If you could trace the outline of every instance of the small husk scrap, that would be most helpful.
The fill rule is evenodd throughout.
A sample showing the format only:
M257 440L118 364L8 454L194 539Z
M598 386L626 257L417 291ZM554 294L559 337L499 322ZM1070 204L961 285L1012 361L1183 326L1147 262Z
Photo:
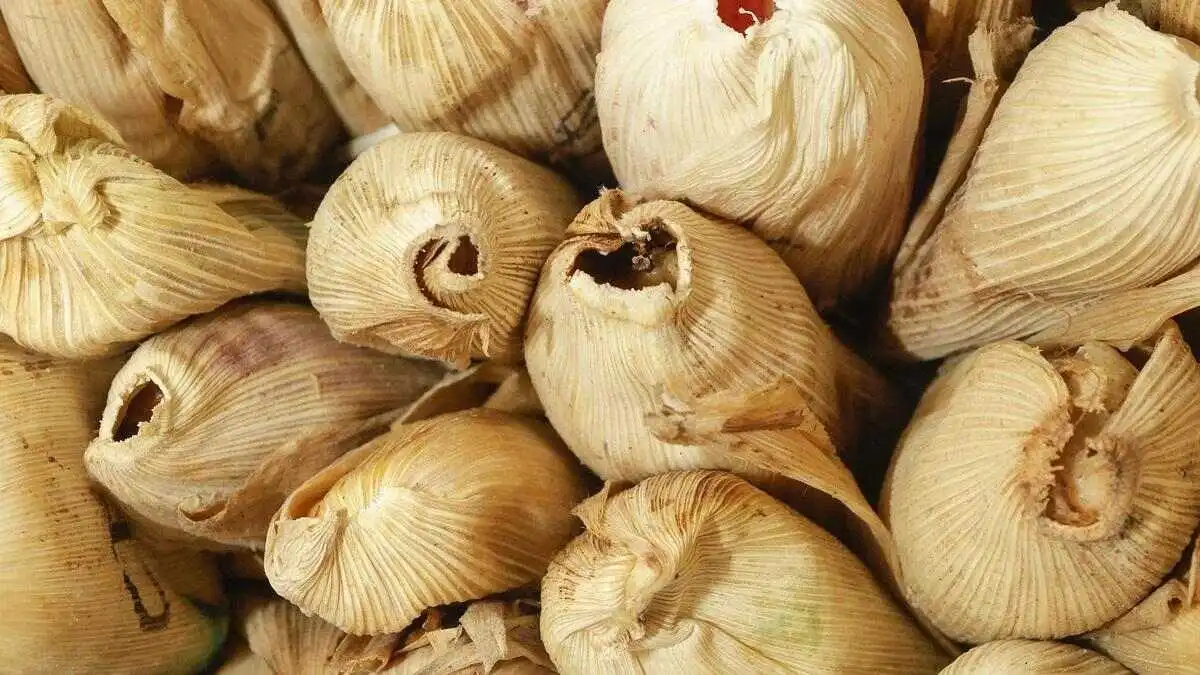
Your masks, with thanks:
M435 363L400 359L334 341L313 309L297 304L257 301L237 303L148 339L135 352L113 382L97 436L87 450L88 472L134 516L151 522L165 534L191 536L223 544L263 548L270 520L290 492L348 451L385 432L398 413L439 380L445 370Z
M583 204L571 186L549 170L482 141L446 133L413 133L391 138L363 153L331 187L314 218L308 252L308 276L313 303L338 339L390 352L439 359L463 368L473 359L521 360L523 318L543 263Z
M676 472L655 476L621 493L611 486L576 509L588 530L556 556L543 583L541 629L545 645L559 671L565 675L600 673L739 673L744 672L933 674L949 660L927 639L854 555L827 532L737 477L723 472Z
M1052 642L1043 642L1023 640L1008 640L988 643L970 650L942 671L940 675L1131 675L1131 671L1101 655L1076 646Z
M990 345L948 365L924 395L897 450L880 506L897 543L909 602L952 639L974 644L1005 638L1056 639L1095 630L1122 616L1153 591L1181 558L1200 522L1200 483L1192 473L1200 461L1200 368L1174 324L1168 324L1154 339L1124 354L1099 342L1043 354L1034 348L1011 340Z
M296 605L357 636L401 632L429 608L480 598L524 586L542 577L551 556L572 536L571 509L585 494L579 468L546 425L514 414L480 408L395 426L391 432L349 453L290 494L269 530L265 560L268 577L276 592Z

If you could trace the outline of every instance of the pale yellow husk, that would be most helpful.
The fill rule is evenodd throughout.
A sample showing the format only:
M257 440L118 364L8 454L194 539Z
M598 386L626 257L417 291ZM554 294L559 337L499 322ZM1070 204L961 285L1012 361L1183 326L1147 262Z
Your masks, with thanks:
M1031 53L998 106L968 173L940 223L916 243L914 255L897 270L887 326L897 352L927 360L1001 339L1031 336L1039 344L1075 344L1094 338L1129 346L1149 336L1171 315L1200 304L1199 273L1192 268L1200 257L1200 149L1200 102L1197 98L1200 47L1150 30L1137 19L1112 5L1084 14L1057 31Z
M201 191L192 190L125 151L110 126L55 98L37 95L0 96L0 290L0 330L32 350L72 358L107 355L192 315L206 312L240 296L272 290L302 291L305 287L301 242L259 222L245 224L223 210Z
M716 215L747 224L782 255L822 309L863 290L885 273L905 229L914 162L913 154L923 99L923 75L917 43L908 21L894 0L776 0L774 14L742 35L720 21L713 0L613 0L606 14L596 79L596 97L605 146L623 188L651 197L684 200Z
M1194 42L1200 40L1200 0L1119 0L1118 6L1136 15L1152 27L1163 32L1186 38ZM1075 12L1082 12L1097 8L1116 0L1069 0L1068 3Z
M427 608L479 598L523 586L540 578L554 552L569 539L573 527L570 509L584 496L584 485L576 464L546 425L514 414L480 408L396 426L387 435L354 450L290 494L269 530L265 563L271 584L284 598L352 634L373 635L402 631Z
M131 537L128 522L90 488L83 464L83 452L103 403L103 392L118 362L63 362L27 353L0 336L0 518L0 646L0 670L13 673L59 675L65 673L194 673L218 652L226 634L227 616L216 570L209 559L188 551L153 551Z
M897 542L908 600L953 639L974 644L1005 638L1057 639L1094 630L1121 616L1159 585L1178 560L1200 522L1200 483L1190 473L1200 460L1200 417L1200 367L1172 323L1153 340L1130 351L1131 361L1115 349L1096 343L1044 355L1035 348L1010 340L985 347L946 367L924 396L897 450L880 506Z
M363 154L331 187L314 218L308 252L308 278L313 303L338 339L390 352L439 359L463 368L473 359L521 360L521 326L543 261L559 242L582 203L572 187L550 171L483 141L446 133L414 133L388 139Z
M467 3L450 0L381 0L365 4L356 0L319 0L329 29L350 71L403 132L449 131L485 140L527 157L570 165L603 164L600 132L592 90L602 19L608 0L475 0Z
M1119 664L1095 653L1079 647L1060 643L1019 640L989 642L969 651L940 673L943 675L1126 675L1131 672Z
M176 177L194 177L221 165L227 165L252 182L266 187L302 178L336 139L340 126L336 115L265 0L85 0L47 4L41 0L4 0L0 5L19 52L39 90L96 111L117 128L135 153Z
M21 60L7 26L0 15L0 93L7 94L13 94L28 93L33 91L33 85Z
M131 513L159 527L163 534L188 535L216 543L263 548L269 521L291 491L346 452L385 432L397 413L439 380L444 369L430 362L405 360L335 342L313 309L297 304L243 301L149 339L137 349L111 385L98 436L86 450L88 472Z
M542 585L542 638L556 666L563 675L599 673L736 673L747 672L828 673L936 673L947 661L857 559L827 532L737 477L723 472L674 472L653 477L618 495L612 486L578 507L588 532L571 542L555 559Z
M1140 675L1179 675L1194 672L1200 665L1200 546L1194 545L1190 555L1183 559L1177 573L1124 617L1088 637L1091 644L1132 669Z
M192 189L198 191L220 207L224 211L235 218L259 238L270 241L273 249L286 254L287 258L280 261L291 269L304 270L309 229L306 221L283 204L272 197L232 185L213 183L197 183L191 185ZM296 285L288 290L298 291L306 288L307 282L298 280Z
M342 57L338 52L323 16L318 0L269 0L289 30L295 43L311 71L349 132L354 136L370 133L388 124L388 119L349 71Z

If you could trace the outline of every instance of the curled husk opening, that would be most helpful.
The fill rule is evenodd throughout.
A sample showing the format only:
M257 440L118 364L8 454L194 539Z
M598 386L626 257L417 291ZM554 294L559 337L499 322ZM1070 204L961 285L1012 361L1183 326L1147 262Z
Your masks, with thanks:
M583 497L584 487L578 467L546 425L511 413L479 408L396 426L387 434L347 454L289 495L268 532L265 569L276 592L303 609L357 636L401 632L428 608L480 598L535 582L544 573L550 557L572 534L571 508Z
M342 57L338 52L323 16L318 0L269 0L288 29L306 63L348 131L354 136L370 133L388 124L388 119L349 71Z
M54 6L54 21L45 20L46 4L40 0L5 0L0 4L19 52L39 90L95 111L117 128L135 153L176 177L193 177L225 164L252 182L263 187L290 182L305 175L338 137L339 120L281 26L264 0L79 0Z
M345 453L385 432L397 414L440 379L444 369L430 362L406 360L336 342L312 309L296 304L254 301L235 304L151 338L137 349L112 384L97 437L86 450L89 473L132 514L155 525L165 534L188 535L217 543L262 549L270 520L290 492Z
M7 25L0 15L0 94L15 94L28 93L34 91L32 83L18 53Z
M1200 402L1200 367L1172 323L1154 339L1125 354L1097 342L1044 355L1031 346L1009 341L987 346L946 367L925 394L897 450L880 505L896 539L908 600L953 639L974 644L1005 638L1055 639L1095 630L1126 613L1155 588L1178 561L1200 521L1200 483L1190 473L1200 461L1200 419L1194 414Z
M56 356L83 358L111 354L190 315L204 313L240 296L273 290L304 290L303 250L296 238L267 225L241 223L202 192L181 184L126 151L109 125L52 97L37 95L0 96L0 330L28 348Z
M654 476L619 494L612 485L576 509L588 529L556 556L543 583L541 629L546 648L561 673L642 673L805 672L933 673L947 661L853 554L825 531L741 479L725 472L675 472Z
M1121 619L1088 637L1090 644L1142 675L1172 675L1191 672L1200 664L1200 545L1194 543L1191 552L1184 557L1175 574L1164 584Z
M612 0L605 16L602 50L597 60L596 97L606 149L623 188L649 197L684 200L718 216L746 224L777 250L823 309L865 289L887 270L905 229L914 165L913 151L923 102L923 75L918 47L908 21L895 0L778 0L774 2L739 0Z
M1062 643L1021 640L1007 640L988 643L970 650L941 672L941 675L1129 675L1131 671L1103 656L1079 647Z
M391 352L442 360L464 368L472 358L520 361L523 319L544 259L558 243L582 204L571 185L548 170L482 141L446 133L413 133L386 140L363 154L330 188L314 220L308 251L308 277L313 303L338 339Z
M448 131L487 141L526 157L574 167L604 169L600 132L592 90L602 19L608 0L478 0L466 3L449 0L381 0L365 4L356 0L319 0L329 29L350 71L403 132Z
M1078 344L1091 338L1128 346L1149 337L1168 318L1200 303L1200 232L1193 226L1200 214L1200 103L1197 97L1200 49L1192 43L1152 31L1136 18L1111 5L1084 14L1053 33L1029 55L996 109L964 181L939 222L913 242L914 254L897 268L887 328L894 352L929 360L1001 339L1030 337L1039 344Z
M131 527L121 514L90 488L82 456L103 402L104 390L118 364L114 361L64 362L28 353L0 336L0 518L0 601L6 609L0 617L0 658L7 673L53 674L79 672L82 663L90 673L182 673L199 671L221 649L228 623L224 598L213 562L195 552L150 548L132 536Z

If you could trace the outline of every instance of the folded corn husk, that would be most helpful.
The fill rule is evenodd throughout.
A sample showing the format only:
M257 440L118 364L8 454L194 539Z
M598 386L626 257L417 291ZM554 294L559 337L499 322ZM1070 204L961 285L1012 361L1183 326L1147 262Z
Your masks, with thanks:
M398 425L388 434L352 451L309 480L288 497L268 532L265 567L273 588L284 598L354 635L376 635L403 631L427 609L518 588L541 577L552 554L571 536L570 510L585 492L576 464L545 425L514 414L481 408Z
M385 432L396 416L442 376L443 369L434 363L405 360L335 342L314 311L302 305L250 302L233 305L153 337L140 346L113 382L97 437L87 449L88 472L131 513L155 525L164 535L187 535L222 544L262 549L271 518L291 491L348 451Z
M1009 638L1056 639L1095 630L1126 613L1155 588L1177 562L1200 522L1200 484L1190 473L1200 460L1200 417L1200 367L1173 324L1126 356L1098 342L1046 355L1015 341L987 346L948 366L925 394L898 448L880 506L896 540L910 603L953 639L970 643Z
M338 52L323 16L318 0L269 0L288 28L306 63L351 135L358 136L372 132L388 124L388 119L349 71L342 57Z
M313 303L338 339L390 352L439 359L463 368L473 359L521 360L523 318L541 266L582 204L572 186L546 169L482 141L444 133L414 133L387 140L361 156L330 188L313 222L308 255L308 275Z
M596 673L724 673L749 672L842 673L933 673L948 660L922 634L854 556L829 534L747 483L725 472L689 472L657 475L618 495L611 485L576 509L588 530L557 555L543 583L541 628L546 647L559 671L566 675Z
M503 0L477 0L466 3L447 0L382 0L368 4L352 0L319 0L329 29L351 72L402 131L449 131L491 142L523 156L571 166L604 165L599 127L592 93L595 55L599 47L601 21L608 0L541 0L534 2Z
M29 354L0 336L0 500L0 602L6 610L0 615L0 659L6 672L55 675L80 672L115 673L184 673L197 671L221 649L228 619L218 578L210 560L192 552L150 549L132 537L129 525L120 514L91 490L83 464L83 452L103 401L103 391L119 363L112 361L67 363Z
M1200 47L1153 31L1113 5L1084 14L1055 32L1030 55L998 107L962 185L939 224L913 243L914 255L897 269L888 326L896 351L927 360L1006 337L1028 337L1039 344L1075 344L1094 338L1126 346L1146 338L1173 314L1200 304L1200 272L1192 268L1200 257L1200 237L1194 225L1200 211L1200 109L1195 82L1200 70Z
M78 358L109 354L193 314L205 313L236 297L271 290L304 291L303 232L296 220L284 227L260 218L242 222L219 208L206 191L189 189L125 151L110 126L50 96L21 95L0 97L0 250L0 330L30 349L50 354Z
M818 307L825 308L877 281L894 255L906 223L923 89L920 54L908 21L894 0L815 0L783 3L742 34L723 23L718 11L764 4L705 0L613 0L606 14L596 80L597 102L606 149L623 188L654 198L681 199L723 218L743 222L775 248L804 283Z
M13 94L28 93L33 91L33 86L18 53L7 26L0 15L0 94Z
M1125 616L1088 637L1090 644L1131 668L1140 675L1171 675L1190 672L1200 665L1200 541L1196 541L1189 555L1184 557L1175 574Z
M21 56L40 90L96 111L118 129L133 151L175 177L193 177L210 171L217 163L228 165L252 182L264 186L287 183L305 175L338 134L338 119L264 0L81 0L54 3L51 21L43 0L2 0L0 6Z
M942 671L941 675L1126 675L1131 672L1119 664L1080 647L1060 643L1017 640L991 642L971 650Z

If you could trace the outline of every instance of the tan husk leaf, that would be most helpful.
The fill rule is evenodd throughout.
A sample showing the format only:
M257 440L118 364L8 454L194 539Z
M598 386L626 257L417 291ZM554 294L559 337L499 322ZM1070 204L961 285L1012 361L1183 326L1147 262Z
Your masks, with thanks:
M30 93L34 89L4 19L0 15L0 94L13 94ZM0 3L0 8L4 7Z
M1177 573L1126 615L1103 629L1087 636L1090 644L1142 675L1169 675L1192 672L1200 663L1200 542L1196 542L1181 562Z
M269 665L271 672L290 675L331 675L338 672L329 665L329 661L345 634L333 626L317 618L306 616L300 609L281 599L262 593L252 592L237 597L235 607L238 622L252 652Z
M701 673L768 672L827 673L933 673L948 661L920 631L864 566L828 533L744 481L726 472L661 473L619 494L612 484L576 509L588 531L570 543L553 561L542 586L542 639L556 666L565 675L592 673Z
M523 415L535 418L545 418L545 413L527 373L522 367L486 360L464 370L448 373L408 408L394 424L403 424L454 412L458 412L478 407L484 407Z
M291 491L346 452L385 432L398 413L439 380L444 370L432 362L405 360L335 342L313 310L298 304L253 301L235 304L149 339L138 348L113 383L98 435L85 454L88 470L129 512L174 535L185 534L221 544L263 548L270 520Z
M304 290L301 242L261 223L244 224L224 211L201 191L190 189L125 151L109 125L52 97L36 95L0 96L0 330L32 350L65 357L82 358L111 354L190 315L204 313L240 296L272 290Z
M1178 560L1200 521L1200 482L1188 474L1200 461L1200 420L1194 413L1200 403L1200 367L1172 323L1150 343L1138 347L1130 356L1146 362L1140 369L1115 349L1096 343L1044 356L1031 346L1009 341L987 346L948 366L926 392L897 450L880 506L896 540L909 602L951 638L973 644L1004 638L1056 639L1095 630L1127 612L1159 584Z
M988 643L970 650L942 671L940 675L1126 675L1131 672L1119 664L1100 655L1077 646L1058 643L1023 640L1006 640Z
M286 26L305 61L349 132L354 136L370 133L388 124L388 119L349 71L342 57L338 52L323 16L318 0L269 0Z
M570 537L573 525L569 510L583 497L584 487L578 467L545 424L509 413L480 408L396 426L390 433L350 452L290 494L268 532L266 570L275 591L308 613L315 614L354 635L373 635L402 631L427 608L484 597L528 584L542 576L551 555Z
M46 20L46 4L40 0L3 0L3 11L17 46L39 90L96 111L119 130L134 152L176 177L192 177L205 173L217 162L229 166L255 184L266 187L290 182L304 176L335 140L341 125L285 32L263 0L82 0L54 4L54 20Z
M815 304L823 309L865 289L884 274L900 242L907 220L924 83L919 49L908 21L894 0L778 0L774 12L742 33L723 23L717 12L725 5L742 5L724 0L613 0L605 15L603 48L597 60L596 97L605 146L622 188L653 198L680 199L721 217L746 224L776 249L809 290Z
M1200 304L1200 283L1195 265L1200 258L1200 159L1200 102L1197 98L1200 47L1150 30L1137 19L1112 5L1084 14L1054 33L1030 54L998 106L962 185L935 230L896 273L888 324L894 350L913 358L932 359L1001 339L1038 335L1038 343L1075 344L1091 338L1130 345L1152 334L1170 314Z
M308 275L313 303L338 339L390 352L439 359L464 368L473 357L520 361L522 321L541 266L582 204L571 186L548 170L482 141L445 133L415 133L386 140L361 156L330 188L314 220L308 251Z
M305 220L271 197L232 185L211 183L191 184L192 189L199 191L261 239L273 239L278 250L287 252L289 256L287 263L291 268L303 270L305 266L305 256L309 231ZM296 284L288 289L297 292L307 292L307 281L298 279Z
M448 131L484 140L526 157L582 168L595 164L600 171L605 163L592 88L602 17L608 0L475 0L467 3L450 0L379 0L368 4L352 0L319 0L329 29L350 71L403 132Z
M0 601L5 609L0 620L0 661L5 672L55 675L85 671L101 673L196 672L220 650L228 623L222 592L213 562L197 553L175 550L152 550L132 537L129 524L91 489L83 464L83 452L103 403L104 389L119 364L115 361L64 362L28 353L0 336L0 506Z

